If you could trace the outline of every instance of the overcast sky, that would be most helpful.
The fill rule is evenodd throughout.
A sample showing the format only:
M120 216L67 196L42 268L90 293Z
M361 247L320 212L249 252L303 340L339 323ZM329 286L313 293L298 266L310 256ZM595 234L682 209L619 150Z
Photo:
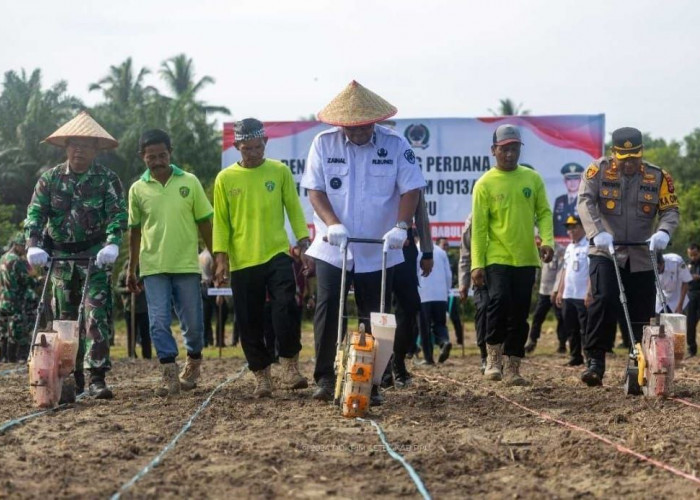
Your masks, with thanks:
M156 71L163 60L182 52L193 58L197 76L212 75L217 81L200 95L208 103L227 106L237 118L252 116L265 120L294 120L317 112L354 78L398 107L398 118L467 117L488 116L501 98L511 98L536 115L605 113L607 133L620 126L634 126L657 137L680 140L700 124L700 2L688 0L561 0L493 1L377 0L373 1L305 0L272 1L202 0L122 0L115 2L64 0L0 1L0 67L1 71L42 68L45 87L65 78L70 92L92 105L101 99L97 92L88 93L88 86L108 73L109 65L118 65L131 55L137 68L146 66L155 72L146 81L164 90Z

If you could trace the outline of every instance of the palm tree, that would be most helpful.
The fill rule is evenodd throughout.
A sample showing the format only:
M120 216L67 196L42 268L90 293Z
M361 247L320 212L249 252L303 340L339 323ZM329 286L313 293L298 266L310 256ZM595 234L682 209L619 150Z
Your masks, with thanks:
M196 101L196 96L205 86L215 83L214 77L206 75L195 82L194 66L192 59L183 54L179 54L163 62L159 71L161 77L174 95L174 99L190 99L198 108L206 113L219 113L230 115L230 110L223 106L210 106L200 101Z
M525 115L529 115L531 111L523 109L523 105L522 103L515 105L514 101L509 98L499 99L499 105L498 109L494 111L493 109L489 108L490 113L495 116L506 116Z
M133 59L129 57L121 64L117 66L110 66L109 74L97 82L89 85L89 91L101 90L106 101L118 110L125 110L134 105L140 105L147 96L153 94L157 94L157 90L151 86L144 87L143 82L145 76L151 73L147 67L142 67L134 77Z

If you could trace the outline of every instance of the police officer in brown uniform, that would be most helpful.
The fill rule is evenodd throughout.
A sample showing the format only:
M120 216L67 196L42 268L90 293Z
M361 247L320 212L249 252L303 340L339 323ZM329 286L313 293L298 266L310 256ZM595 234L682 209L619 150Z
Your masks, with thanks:
M587 167L579 189L578 212L587 236L596 246L590 250L590 277L593 300L588 310L588 320L582 343L589 363L581 378L589 386L601 385L605 369L605 354L613 345L620 303L619 290L611 257L614 241L648 242L648 246L614 246L627 299L635 339L641 342L642 326L655 314L655 283L648 250L659 251L665 249L679 221L678 201L670 174L658 167L643 161L642 133L637 129L626 127L614 131L612 135L612 156L600 158Z

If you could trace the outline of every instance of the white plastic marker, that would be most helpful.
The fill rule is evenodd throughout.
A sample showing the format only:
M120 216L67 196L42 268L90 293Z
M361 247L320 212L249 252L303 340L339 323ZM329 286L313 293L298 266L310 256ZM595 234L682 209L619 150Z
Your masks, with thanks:
M232 296L232 289L230 288L208 288L207 293L208 296Z

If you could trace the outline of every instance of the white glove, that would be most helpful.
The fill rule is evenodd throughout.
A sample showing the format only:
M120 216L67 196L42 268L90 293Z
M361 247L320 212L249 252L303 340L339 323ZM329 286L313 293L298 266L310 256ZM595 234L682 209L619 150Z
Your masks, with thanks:
M119 254L119 247L114 244L108 244L99 251L96 257L96 262L97 266L101 268L107 265L113 264L116 260Z
M610 233L604 231L596 235L593 239L595 246L599 249L604 250L608 250L611 255L614 254L613 237Z
M407 238L407 230L398 227L394 227L383 236L384 242L384 250L385 252L391 249L398 249L402 248Z
M648 241L650 250L655 252L664 250L667 246L670 240L670 235L663 231L656 231L651 237Z
M342 224L334 224L329 226L328 227L327 236L326 236L328 243L334 246L339 246L342 252L347 245L349 234L347 228Z
M44 250L38 247L29 247L27 251L27 259L29 263L32 267L45 266L48 260L49 256Z

